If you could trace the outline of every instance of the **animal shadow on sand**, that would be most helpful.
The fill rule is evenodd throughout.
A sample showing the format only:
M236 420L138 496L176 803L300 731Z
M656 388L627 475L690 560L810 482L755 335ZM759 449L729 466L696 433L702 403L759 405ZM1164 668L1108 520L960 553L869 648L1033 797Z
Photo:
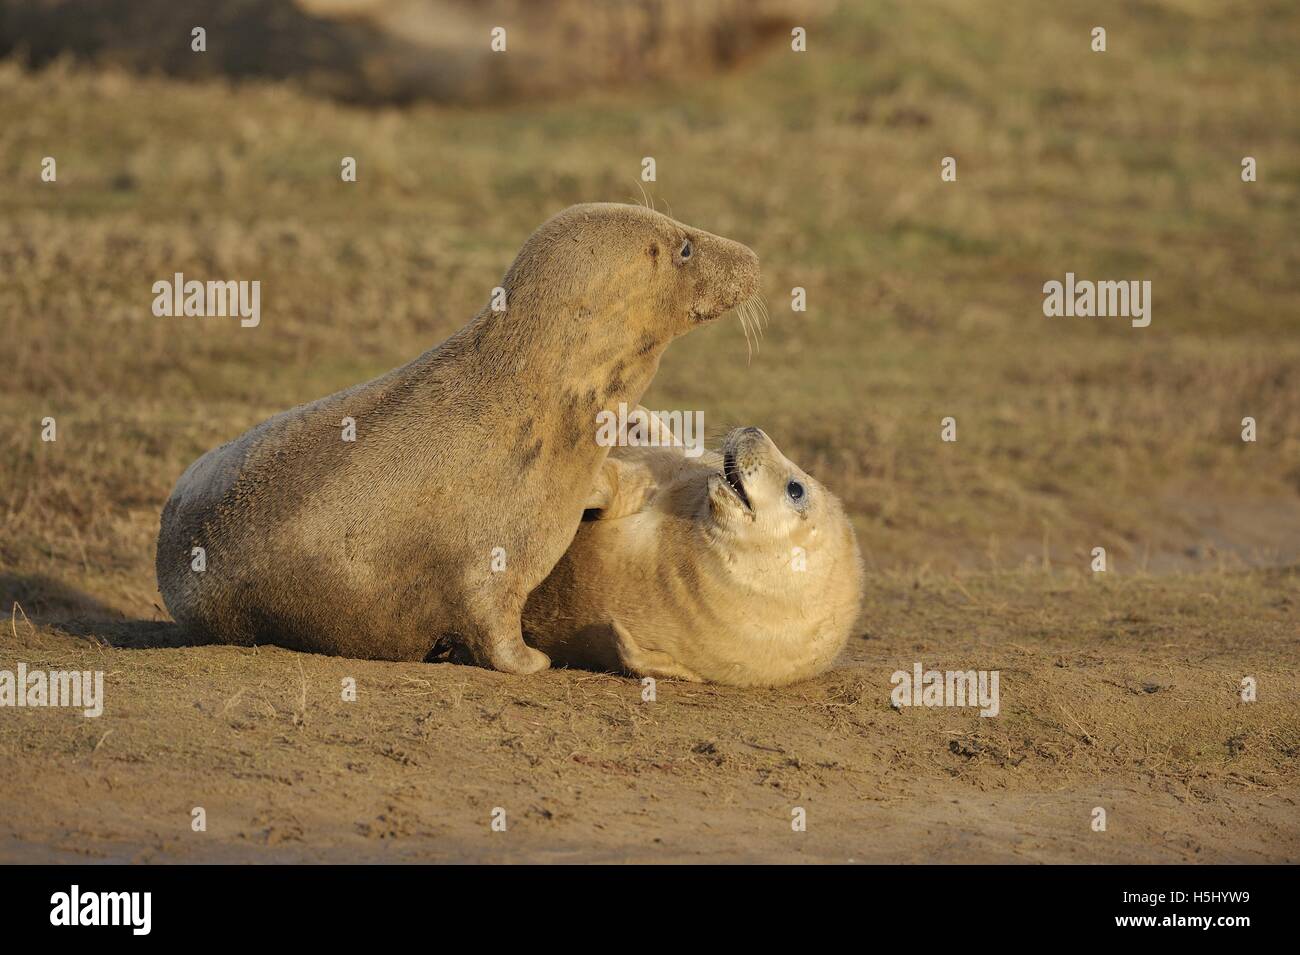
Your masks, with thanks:
M0 607L20 622L25 616L33 625L49 627L76 637L125 649L175 648L208 645L212 642L192 634L179 624L168 620L151 620L131 619L98 599L72 586L44 575L23 575L0 572Z
M23 633L22 621L27 620L34 626L50 628L80 639L121 649L168 649L220 645L225 641L195 634L179 623L162 619L131 619L118 610L79 589L44 575L22 575L0 572L0 608L13 617L17 634ZM465 649L448 636L438 640L424 660L428 663L448 663L473 666L474 660Z

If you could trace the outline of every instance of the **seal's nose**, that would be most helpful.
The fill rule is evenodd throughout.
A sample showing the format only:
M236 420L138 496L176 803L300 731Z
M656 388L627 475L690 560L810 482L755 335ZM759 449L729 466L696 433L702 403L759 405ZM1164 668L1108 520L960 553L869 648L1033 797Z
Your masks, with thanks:
M750 426L737 428L730 432L724 442L724 447L730 449L746 468L754 468L760 459L765 456L767 448L775 447L766 434L757 427Z
M699 262L695 279L696 299L694 311L699 319L709 320L736 306L754 294L758 288L759 265L757 254L741 243L708 233L697 233Z

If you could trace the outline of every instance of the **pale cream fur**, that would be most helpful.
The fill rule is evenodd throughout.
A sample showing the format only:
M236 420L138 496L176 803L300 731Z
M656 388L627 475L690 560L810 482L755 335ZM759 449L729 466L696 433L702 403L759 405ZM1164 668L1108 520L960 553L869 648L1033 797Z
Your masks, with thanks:
M618 447L610 453L590 502L602 512L583 524L561 562L529 599L523 615L524 638L560 665L629 672L637 675L750 686L775 686L808 678L828 668L847 642L858 617L864 571L852 527L836 497L786 458L766 434L753 428L733 430L720 450L691 460L680 447ZM748 507L724 476L724 455L734 464ZM798 506L786 491L792 479L804 487L805 501Z

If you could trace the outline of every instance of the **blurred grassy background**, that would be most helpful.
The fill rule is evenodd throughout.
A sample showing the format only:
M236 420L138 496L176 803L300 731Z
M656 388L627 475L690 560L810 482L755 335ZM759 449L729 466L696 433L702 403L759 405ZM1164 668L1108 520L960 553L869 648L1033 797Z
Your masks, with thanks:
M1238 557L1285 563L1300 550L1299 118L1296 109L1300 15L1291 3L1166 0L1077 4L882 1L846 5L810 28L807 54L780 46L745 70L632 91L577 90L564 102L483 108L353 108L269 84L190 83L56 63L34 74L0 62L0 334L6 357L0 403L0 580L28 602L76 602L146 616L154 614L153 544L159 510L176 478L192 459L277 411L374 376L437 343L480 307L530 230L568 203L639 199L640 157L657 157L659 207L688 223L746 242L760 254L772 325L751 363L739 323L729 318L673 346L645 403L656 408L701 408L714 434L738 423L762 425L788 454L844 498L876 571L1086 568L1089 549L1105 545L1119 571L1234 567ZM1118 319L1045 319L1041 285L1069 271L1088 279L1151 279L1154 319L1145 330ZM153 317L151 285L178 270L190 277L262 280L262 323ZM359 183L340 182L341 157L358 158ZM940 418L958 419L958 443L939 442ZM1242 416L1259 420L1258 444L1239 440ZM1090 52L1092 26L1108 28L1109 52ZM58 183L40 182L41 157L58 159ZM958 158L958 182L940 182L941 157ZM808 313L789 311L789 290L808 289ZM58 419L58 443L39 442L44 415ZM1259 182L1241 183L1240 160L1258 159Z

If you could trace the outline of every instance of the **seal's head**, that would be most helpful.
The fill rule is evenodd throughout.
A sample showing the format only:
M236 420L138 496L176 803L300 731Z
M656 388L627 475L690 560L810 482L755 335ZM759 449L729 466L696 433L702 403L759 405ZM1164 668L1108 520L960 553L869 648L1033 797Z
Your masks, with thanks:
M858 614L864 585L863 567L853 528L838 498L784 455L761 429L750 427L733 430L726 438L719 454L709 454L702 479L698 473L680 489L675 507L692 515L688 525L691 549L712 555L710 578L726 577L727 587L714 593L718 605L724 609L733 637L711 638L681 653L680 661L706 679L742 685L775 685L809 677L828 667L847 641Z
M710 537L723 541L740 553L821 545L830 529L846 530L850 528L839 501L818 482L781 453L773 441L758 427L737 428L728 434L722 446L720 466L708 476L707 513L701 525ZM854 547L850 534L830 534L841 548Z
M504 284L512 311L519 302L532 319L562 329L575 342L625 337L649 351L745 302L757 292L759 266L756 254L742 244L684 224L646 207L612 203L590 203L572 206L548 220L529 238L507 273Z

